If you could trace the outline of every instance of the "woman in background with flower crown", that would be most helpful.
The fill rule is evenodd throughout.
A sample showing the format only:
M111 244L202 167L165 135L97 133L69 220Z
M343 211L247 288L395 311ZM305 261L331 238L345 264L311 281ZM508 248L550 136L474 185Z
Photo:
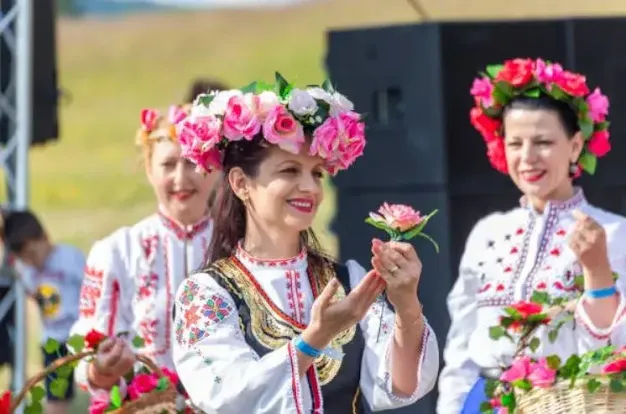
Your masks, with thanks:
M181 139L186 154L202 168L221 168L225 175L215 203L216 226L207 270L190 276L180 287L176 298L174 358L177 371L194 405L208 413L269 413L278 414L311 413L341 414L365 412L361 395L375 411L409 405L433 389L438 370L437 340L423 317L416 293L422 266L414 249L407 243L374 241L372 245L374 270L368 272L354 261L339 265L322 253L310 228L324 195L322 182L325 171L332 173L348 168L362 152L365 144L364 127L349 101L330 87L295 90L278 74L276 86L266 89L233 90L212 95L200 95L189 119L182 124ZM376 300L386 286L395 314Z
M589 205L581 189L574 186L571 180L583 171L594 174L596 159L605 155L610 149L607 129L608 99L597 89L590 94L584 76L563 70L560 65L547 63L541 60L515 59L487 69L488 76L475 80L471 92L477 102L471 113L471 122L484 138L492 166L510 177L523 194L521 206L505 212L494 213L479 221L469 235L461 262L459 276L447 300L452 321L444 353L445 366L440 376L438 414L479 413L480 404L485 401L484 378L501 375L497 367L509 365L516 350L514 343L505 338L495 341L490 338L489 327L497 325L504 307L520 300L529 301L534 291L546 292L551 296L576 298L580 293L575 277L583 274L584 290L583 297L572 305L576 321L562 327L555 343L550 342L547 327L540 327L536 335L542 339L533 357L557 354L564 361L570 356L613 343L626 343L626 330L621 322L625 312L624 300L626 263L626 218Z
M175 126L188 115L188 108L172 106L166 115L151 109L143 110L141 116L142 125L137 135L143 154L147 177L154 190L158 206L158 211L130 227L122 227L107 237L95 243L88 257L80 301L80 318L73 329L73 334L86 335L91 329L101 332L110 337L100 345L97 357L91 362L82 361L77 369L76 379L79 385L92 391L107 390L120 383L120 378L131 370L135 361L133 348L127 341L136 335L143 339L143 345L139 352L150 357L161 367L174 370L171 354L172 311L174 294L188 272L199 267L206 262L213 224L208 212L209 196L219 176L215 174L206 175L198 174L193 164L182 158Z

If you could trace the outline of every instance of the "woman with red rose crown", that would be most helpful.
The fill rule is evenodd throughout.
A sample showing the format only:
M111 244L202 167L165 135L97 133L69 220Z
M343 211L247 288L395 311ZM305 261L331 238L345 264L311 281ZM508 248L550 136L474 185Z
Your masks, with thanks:
M471 122L485 140L488 157L493 167L510 177L523 194L520 206L509 211L494 213L480 220L471 231L461 260L459 276L448 298L448 306L452 321L444 353L445 366L440 376L438 414L479 413L481 403L486 401L484 389L485 378L498 377L501 373L497 367L509 365L516 350L516 344L504 338L495 341L490 337L489 328L496 325L504 307L523 301L529 301L535 291L546 292L552 297L571 297L574 320L562 327L554 343L549 340L549 330L545 325L536 332L541 344L532 357L556 354L564 361L571 355L602 347L609 343L622 344L626 343L626 327L621 323L626 310L623 294L626 290L626 219L589 204L580 188L575 187L572 182L581 172L594 173L597 160L610 150L607 116L609 100L597 89L590 91L584 76L564 70L560 64L528 59L516 59L488 67L484 76L475 80L471 90L476 104L471 111ZM533 304L520 302L518 312L526 314L534 312Z
M210 194L219 178L218 174L203 175L196 172L194 165L180 157L181 149L175 126L188 115L189 107L172 106L166 115L150 108L141 112L141 127L137 134L137 140L142 150L147 177L154 190L158 204L158 212L129 227L122 228L94 244L88 257L80 300L80 316L71 333L82 335L95 335L94 330L109 337L98 347L98 355L92 362L82 361L77 368L76 381L80 386L98 394L119 384L124 387L121 377L132 370L135 359L130 339L137 336L143 339L143 346L137 351L149 357L161 367L174 370L171 353L172 311L174 294L188 272L201 266L206 260L207 249L212 236L213 222L208 214Z
M297 90L278 74L275 85L255 83L243 89L198 96L189 119L180 125L184 152L201 170L222 169L225 175L215 203L215 231L208 268L187 278L176 295L174 357L177 372L194 405L208 413L337 414L366 413L366 402L376 411L409 405L428 393L435 385L439 365L436 339L424 318L416 295L422 265L410 243L372 241L373 269L368 272L353 260L339 265L322 253L310 228L323 197L322 175L346 169L362 154L365 143L364 126L350 101L327 84ZM394 305L395 313L377 299L386 286L388 300Z

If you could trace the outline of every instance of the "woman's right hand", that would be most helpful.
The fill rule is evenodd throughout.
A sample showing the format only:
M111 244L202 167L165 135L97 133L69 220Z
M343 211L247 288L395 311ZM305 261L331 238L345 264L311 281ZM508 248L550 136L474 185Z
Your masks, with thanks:
M324 349L336 335L356 324L363 319L368 310L385 288L385 283L373 269L363 279L343 300L336 300L334 296L340 286L340 282L335 278L330 281L313 303L311 314L311 322L302 334L303 340L316 349Z
M88 376L89 382L97 388L109 389L118 383L120 378L132 370L135 362L135 356L129 344L122 338L108 338L102 342L98 348L98 352L93 361L89 366Z

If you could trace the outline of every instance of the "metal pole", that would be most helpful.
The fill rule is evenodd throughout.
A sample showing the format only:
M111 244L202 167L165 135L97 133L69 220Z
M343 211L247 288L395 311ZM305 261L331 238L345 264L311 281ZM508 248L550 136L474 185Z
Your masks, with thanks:
M17 145L16 152L15 203L14 207L20 209L27 208L29 203L29 148L31 139L32 91L32 42L33 0L17 0L18 16L16 23L16 52L15 56L16 62L15 68L16 84L16 115L17 120L16 131ZM16 297L15 320L16 327L15 346L15 373L14 378L16 390L22 389L26 381L27 346L26 335L27 331L26 308L26 297L24 286L20 283L14 283ZM22 409L17 412L21 413Z

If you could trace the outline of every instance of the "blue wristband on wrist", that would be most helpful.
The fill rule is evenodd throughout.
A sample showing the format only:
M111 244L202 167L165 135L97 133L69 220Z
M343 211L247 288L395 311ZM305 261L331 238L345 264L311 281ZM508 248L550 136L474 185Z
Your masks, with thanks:
M325 355L332 359L339 360L343 358L344 354L341 352L332 348L328 347L322 350L318 350L314 348L303 340L300 335L293 339L293 344L297 350L306 355L312 358L317 358L321 356L321 355Z
M614 295L617 293L617 289L615 285L609 287L600 289L594 289L585 291L586 296L587 296L594 299L600 299L609 297Z
M314 348L303 340L300 335L294 338L293 343L297 350L308 356L313 358L317 358L321 355L321 351Z

